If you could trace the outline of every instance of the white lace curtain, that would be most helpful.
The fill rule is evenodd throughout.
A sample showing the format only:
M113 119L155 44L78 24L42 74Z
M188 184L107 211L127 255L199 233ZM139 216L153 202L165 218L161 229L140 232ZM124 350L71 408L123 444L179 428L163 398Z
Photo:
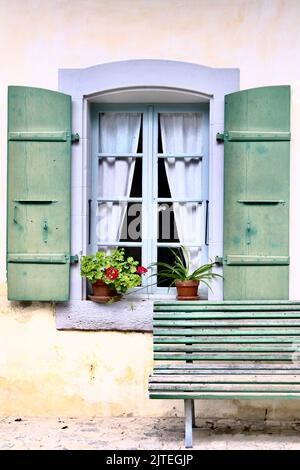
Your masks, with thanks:
M162 141L163 152L173 154L202 154L202 113L162 113L160 117ZM202 182L201 173L202 168L200 159L192 158L167 158L164 162L172 199L197 199L201 200L202 195L201 180ZM190 243L198 243L201 238L202 223L201 212L201 204L192 202L186 203L174 202L173 207L176 225L179 238L181 244ZM201 263L201 248L189 247L189 251L191 266L191 270L196 269Z
M127 113L109 112L100 114L100 152L103 154L117 154L121 156L125 154L137 152L139 136L141 124L141 113ZM99 193L98 197L107 199L122 198L129 197L132 184L136 158L103 157L99 159L98 182ZM98 238L105 247L105 242L109 242L120 241L123 223L126 214L127 206L127 202L106 202L98 205L98 221L97 234Z

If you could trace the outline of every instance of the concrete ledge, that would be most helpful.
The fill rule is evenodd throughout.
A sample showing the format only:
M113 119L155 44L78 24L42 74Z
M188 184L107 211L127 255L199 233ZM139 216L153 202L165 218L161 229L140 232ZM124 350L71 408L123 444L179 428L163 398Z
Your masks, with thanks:
M97 330L138 331L145 332L153 330L153 301L146 299L126 298L112 304L101 304L90 301L72 301L60 304L56 304L56 328L59 330Z

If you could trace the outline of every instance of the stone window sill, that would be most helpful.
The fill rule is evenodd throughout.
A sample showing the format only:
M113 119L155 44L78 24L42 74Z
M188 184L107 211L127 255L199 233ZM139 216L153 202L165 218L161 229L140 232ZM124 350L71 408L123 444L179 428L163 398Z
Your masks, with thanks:
M110 304L101 304L86 300L77 300L56 304L56 328L59 330L106 330L151 332L153 329L152 317L153 318L153 299L138 298L132 297L129 299L124 298L117 302Z

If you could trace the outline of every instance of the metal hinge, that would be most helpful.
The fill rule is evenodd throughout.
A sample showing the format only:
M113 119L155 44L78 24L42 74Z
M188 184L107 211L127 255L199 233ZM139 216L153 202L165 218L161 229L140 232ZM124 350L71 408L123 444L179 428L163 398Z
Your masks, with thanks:
M216 140L219 142L223 142L224 140L224 134L218 132L216 135Z
M71 134L71 142L74 143L79 142L80 138L79 134L77 133L75 134Z
M73 255L71 256L70 257L70 264L74 264L78 263L79 259L78 255Z
M219 265L223 265L223 257L217 256L215 258L215 264Z

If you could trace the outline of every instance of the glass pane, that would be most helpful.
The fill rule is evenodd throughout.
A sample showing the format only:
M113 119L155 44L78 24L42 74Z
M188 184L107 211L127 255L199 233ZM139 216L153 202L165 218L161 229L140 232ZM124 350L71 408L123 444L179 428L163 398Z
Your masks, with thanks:
M135 260L139 262L139 265L142 265L142 248L140 247L119 247L116 245L115 247L111 247L103 246L102 245L98 247L98 251L103 251L108 254L113 250L116 249L120 248L124 249L125 257L133 257L134 259Z
M96 229L97 239L100 243L107 241L111 242L126 241L135 241L140 242L142 233L142 203L110 202L104 202L102 203L98 203L98 208L96 216Z
M178 234L177 227L175 220L174 209L172 203L158 203L158 229L157 242L180 242Z
M131 188L130 195L130 197L142 197L142 166L143 162L142 158L136 158L135 161L135 166L134 171Z
M204 237L205 223L203 211L201 203L163 203L158 204L158 242L180 242L183 246L186 243L192 244L190 243L203 244L204 242Z
M99 159L98 176L98 197L106 199L113 198L119 199L125 197L142 197L142 158L114 157L103 157Z
M99 153L117 154L119 155L131 153L137 153L138 147L141 146L142 120L142 113L118 112L108 112L100 114L99 125L100 125L99 134Z
M201 247L186 247L187 257L184 251L180 248L171 248L181 259L185 267L189 266L189 273L191 273L200 266L206 262L202 259L206 256L202 252ZM166 247L158 247L157 252L157 258L158 262L163 262L173 266L175 262L175 257L170 248ZM163 279L158 277L157 287L169 287L173 279ZM158 273L164 270L164 267L158 268Z
M100 114L99 125L99 152L109 156L99 158L98 179L98 197L103 198L113 198L117 199L129 197L131 195L137 197L141 197L142 193L142 163L141 159L127 157L124 155L135 153L141 150L143 145L142 138L142 113L128 113L108 112ZM120 156L118 157L109 157L111 154Z
M163 262L169 264L173 266L175 261L175 257L174 255L168 247L158 247L157 252L157 258L158 262ZM169 287L173 279L163 279L159 277L157 279L157 286L160 287ZM173 251L184 260L184 265L185 263L181 248L172 248ZM159 267L157 271L158 273L166 268Z
M158 197L171 197L177 200L186 199L193 199L201 201L203 196L202 195L202 161L196 158L171 158L159 158L157 167L158 175L157 174L158 181Z
M203 130L203 115L199 112L184 112L182 113L179 112L175 113L161 113L159 117L160 130L159 137L161 134L161 144L163 153L176 154L193 154L197 153L201 154L202 150Z
M166 172L166 167L164 159L158 159L158 166L157 164L158 172L158 197L163 198L163 197L167 198L171 198L171 194L168 180Z
M158 144L158 151L171 154L201 154L202 150L202 113L163 113L159 115ZM158 197L171 197L178 199L192 198L198 200L202 200L202 160L199 158L170 158L164 159L158 159Z

